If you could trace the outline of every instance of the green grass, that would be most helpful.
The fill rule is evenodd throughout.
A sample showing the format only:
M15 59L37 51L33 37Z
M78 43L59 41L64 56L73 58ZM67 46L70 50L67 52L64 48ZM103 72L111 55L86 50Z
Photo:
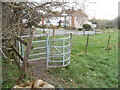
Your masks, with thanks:
M32 54L45 53L46 52L46 48L42 48L44 49L37 49L35 50L31 49L30 54ZM32 43L32 45L34 48L41 47L45 47L46 46L46 42L41 42L37 43ZM33 40L34 41L46 40L46 36L43 36L39 37L34 37ZM45 57L47 55L37 55L35 56L29 56L29 59L35 59L36 58ZM29 40L29 38L24 38L24 39L27 43Z
M112 32L114 33L107 33L94 35L90 35L88 50L88 53L86 54L84 53L85 49L86 39L88 37L84 36L73 36L72 42L71 59L71 64L69 65L69 69L62 68L50 69L50 74L54 76L58 81L58 83L51 83L57 87L67 87L86 88L113 88L118 86L118 49L117 47L118 43L117 32ZM107 45L108 36L111 35L111 38L109 47L109 51L105 49Z
M17 70L19 70L16 64L14 63L12 63L12 66L9 61L5 59L2 59L2 85L3 87L1 88L12 88L17 82L18 77L19 75L19 71Z
M5 89L3 88L13 88L13 85L14 87L17 83L20 73L18 68L15 62L12 62L12 65L9 60L3 59L2 60L2 86L3 90ZM24 79L24 81L32 80L35 79L35 78L31 76L29 75L31 74L27 73L28 74Z
M49 69L49 74L53 76L51 77L54 77L54 80L49 83L53 85L56 87L73 88L71 87L78 88L116 88L118 85L118 46L117 48L118 42L118 36L117 32L113 32L111 33L107 33L94 35L90 35L88 50L88 52L86 55L85 52L86 37L87 38L86 36L79 35L81 36L75 36L73 35L72 41L71 58L71 62L69 66L68 65L68 69L66 68L61 68ZM19 74L17 66L16 66L14 62L11 66L7 60L3 60L3 80L2 85L3 83L3 88L11 88L15 85L18 78ZM108 36L111 35L111 38L109 47L109 51L105 49L107 45ZM28 77L24 80L32 80L30 79L32 78ZM65 37L63 36L56 36L57 38L61 37ZM38 40L38 38L33 38L36 40ZM35 44L35 48L37 45L38 44ZM44 37L45 38L40 38L42 39L46 38Z

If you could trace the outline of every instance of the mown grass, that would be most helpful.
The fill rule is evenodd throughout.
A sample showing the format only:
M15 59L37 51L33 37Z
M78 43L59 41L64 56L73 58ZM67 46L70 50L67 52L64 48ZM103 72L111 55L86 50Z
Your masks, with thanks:
M7 88L13 88L13 85L14 87L17 83L18 79L20 75L20 73L19 69L16 64L17 63L13 62L12 63L7 59L2 59L2 80L1 85L2 83L2 88L3 90ZM28 71L26 74L26 76L23 81L33 80L35 78L33 77L29 74L29 73Z
M81 36L83 35L75 36L73 35L72 41L71 56L71 62L69 66L68 65L68 69L66 68L61 68L49 69L49 74L53 76L56 79L50 82L50 83L54 85L56 87L73 88L71 87L78 88L113 88L118 86L118 46L117 48L118 42L118 37L117 32L113 32L111 33L106 33L102 34L90 35L88 50L88 52L89 53L85 54L85 48L86 40L87 36ZM17 66L16 66L14 62L11 66L8 61L4 60L3 60L2 64L3 68L3 80L2 85L3 83L3 88L11 88L15 85L18 78L19 74ZM107 45L108 36L111 35L111 38L109 47L109 51L105 49ZM26 80L30 80L32 78L27 77ZM55 36L58 37L65 37L63 36Z
M19 70L17 66L13 61L12 65L9 60L3 59L2 60L2 88L12 88L17 82L17 81L19 74Z
M70 64L68 69L62 68L50 69L50 74L54 76L58 81L58 83L51 83L57 87L64 87L69 88L67 87L86 88L114 88L118 86L118 47L117 49L118 41L118 37L117 32L112 32L114 33L107 33L94 35L90 35L89 41L88 52L89 53L85 54L85 50L86 38L88 37L84 36L73 36L72 42L71 59L71 64ZM109 50L105 50L105 49L107 45L107 41L110 34L111 36L110 44L109 46Z

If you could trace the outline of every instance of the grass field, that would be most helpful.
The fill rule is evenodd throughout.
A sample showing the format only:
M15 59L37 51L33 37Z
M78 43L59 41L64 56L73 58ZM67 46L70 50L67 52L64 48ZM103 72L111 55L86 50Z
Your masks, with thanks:
M19 70L15 62L12 62L12 64L7 60L6 59L2 59L2 88L14 88L12 87L17 84L18 79L20 72L19 74ZM31 80L34 78L30 76L28 76L23 80L26 81ZM3 89L3 90L4 90L5 89Z
M88 47L88 52L86 55L84 51L85 51L86 38L88 37L80 35L78 36L73 36L72 41L71 58L71 62L69 66L68 65L68 69L66 68L61 68L49 69L49 74L53 76L55 80L54 82L54 80L49 83L53 84L56 87L73 88L71 87L78 88L113 88L118 86L118 34L117 32L114 32L110 33L106 33L94 35L90 35ZM16 82L18 75L18 71L17 67L13 64L13 65L8 64L8 62L4 61L3 64L3 87L9 88L14 87L12 86L16 84ZM110 34L111 36L110 44L109 46L109 50L105 50L105 49L107 45L107 41ZM61 36L55 36L58 37L63 37ZM30 79L29 77L27 80Z
M69 65L69 69L62 68L52 69L50 70L50 74L54 76L58 81L58 83L52 83L57 87L64 87L69 88L67 87L85 88L110 88L117 87L118 85L118 47L117 49L118 42L117 44L118 40L117 32L112 32L114 33L107 33L94 35L90 35L88 50L88 53L86 54L84 53L85 49L86 39L88 37L84 36L73 36L72 42L71 59L71 64ZM109 47L109 51L104 49L106 48L109 35L111 35L111 38Z
M6 61L8 60L2 59L2 85L3 87L1 88L11 88L15 85L18 78L19 74L18 68L14 62L11 66L10 62Z

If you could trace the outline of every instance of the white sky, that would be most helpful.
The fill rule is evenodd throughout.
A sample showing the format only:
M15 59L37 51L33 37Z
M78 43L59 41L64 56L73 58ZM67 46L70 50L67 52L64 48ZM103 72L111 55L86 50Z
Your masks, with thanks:
M118 15L118 3L120 0L92 0L90 1L94 1L97 3L95 4L91 4L88 9L87 12L89 16L90 17L94 17L94 16L98 19L113 19L117 17Z
M113 19L117 17L118 15L118 3L120 0L87 0L91 2L97 2L94 4L89 4L89 7L87 7L86 12L89 17L89 18L93 18L94 17L98 19ZM38 1L42 1L40 0L31 0L29 1L34 1L34 2ZM73 2L74 0L63 0L64 1L68 1L71 2L69 1ZM63 1L61 0L59 0L61 1ZM78 1L80 0L76 0Z

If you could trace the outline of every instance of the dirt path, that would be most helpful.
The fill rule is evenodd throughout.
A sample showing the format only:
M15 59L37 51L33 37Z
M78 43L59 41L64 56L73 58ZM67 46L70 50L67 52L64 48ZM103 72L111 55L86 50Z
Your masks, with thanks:
M46 67L45 60L37 60L35 61L31 61L30 64L29 69L32 73L32 76L37 79L41 79L44 80L44 81L54 85L55 84L59 82L54 78L56 77L53 77L53 76L49 74L49 72Z

